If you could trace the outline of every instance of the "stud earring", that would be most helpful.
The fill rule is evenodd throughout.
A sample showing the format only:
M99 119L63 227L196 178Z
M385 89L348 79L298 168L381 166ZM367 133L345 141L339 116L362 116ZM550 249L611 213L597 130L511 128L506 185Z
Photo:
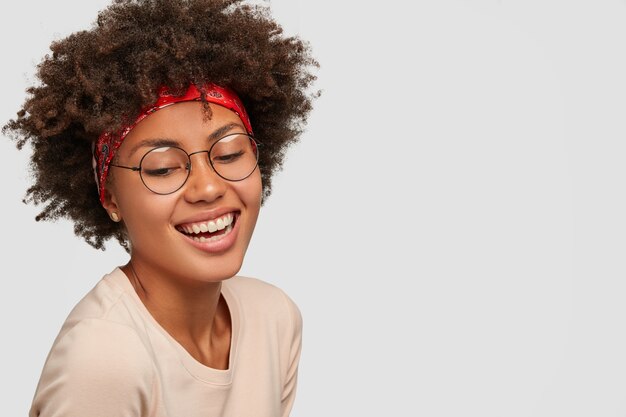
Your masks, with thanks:
M116 212L112 212L110 215L111 219L115 222L119 222L120 220L120 219L117 213Z

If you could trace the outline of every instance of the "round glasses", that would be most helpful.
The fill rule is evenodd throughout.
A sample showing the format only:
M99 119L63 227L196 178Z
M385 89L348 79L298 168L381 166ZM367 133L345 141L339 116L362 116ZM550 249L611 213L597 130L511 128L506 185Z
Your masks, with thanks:
M258 164L258 149L259 143L250 135L239 133L234 133L225 136L213 143L209 150L198 151L190 154L178 146L159 146L148 151L140 160L139 166L133 167L111 164L111 166L128 169L139 172L142 181L147 188L154 193L164 195L174 193L184 186L191 172L191 156L196 154L207 153L209 162L211 166L218 176L229 181L240 181L245 179L253 173Z

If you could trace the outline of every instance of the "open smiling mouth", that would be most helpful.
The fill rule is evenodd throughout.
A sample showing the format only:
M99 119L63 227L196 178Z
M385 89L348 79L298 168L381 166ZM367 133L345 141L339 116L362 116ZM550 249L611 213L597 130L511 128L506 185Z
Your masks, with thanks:
M211 242L219 240L231 233L239 216L239 213L231 212L220 217L209 221L195 223L176 226L177 230L196 242Z

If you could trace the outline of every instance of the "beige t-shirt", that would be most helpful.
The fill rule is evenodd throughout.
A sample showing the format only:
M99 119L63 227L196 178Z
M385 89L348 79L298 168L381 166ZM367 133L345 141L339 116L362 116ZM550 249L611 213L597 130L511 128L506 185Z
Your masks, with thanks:
M118 268L101 279L71 311L55 340L45 363L28 417L279 417L288 417L294 401L301 344L302 319L298 308L283 291L272 285L256 279L237 276L222 282L222 294L230 310L232 326L232 336L228 370L219 370L208 367L195 360L181 345L162 328L145 307L124 273Z

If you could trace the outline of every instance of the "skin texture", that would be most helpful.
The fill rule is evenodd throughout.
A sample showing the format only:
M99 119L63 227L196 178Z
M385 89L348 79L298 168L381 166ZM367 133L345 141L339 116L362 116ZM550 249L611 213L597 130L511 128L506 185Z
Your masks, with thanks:
M240 269L260 211L262 192L261 172L258 168L246 180L235 182L224 180L214 172L204 153L191 156L192 170L186 184L177 192L167 195L154 194L144 186L138 173L126 169L112 168L112 179L107 186L107 197L104 206L109 214L116 212L130 241L131 255L130 263L122 267L144 304L157 321L198 361L216 369L227 369L230 344L231 324L227 305L220 295L221 281L234 276ZM246 131L237 114L225 108L211 104L212 117L206 119L201 102L184 102L160 110L143 120L129 133L116 155L117 164L138 166L141 158L152 146L142 146L133 151L137 144L146 139L174 138L187 153L210 149L209 135L225 125L236 124L223 134ZM232 233L237 233L234 245L220 253L209 253L194 246L176 227L192 218L212 218L205 216L208 210L227 207L238 211L237 226Z

